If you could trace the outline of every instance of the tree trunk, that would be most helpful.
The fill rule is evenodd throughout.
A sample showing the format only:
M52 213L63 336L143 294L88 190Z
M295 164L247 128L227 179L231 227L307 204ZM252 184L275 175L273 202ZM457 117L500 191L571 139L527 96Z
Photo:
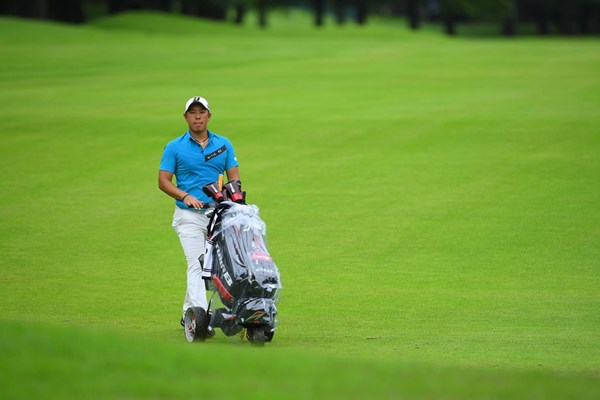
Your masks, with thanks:
M580 7L577 20L579 29L580 32L585 35L595 34L599 33L600 29L600 3L592 4L589 2L580 5Z
M144 9L149 9L167 12L170 12L172 9L173 0L142 0L141 3L141 8Z
M444 27L446 34L453 36L456 34L456 25L454 17L450 15L446 15L443 17Z
M324 14L325 4L324 0L313 0L314 14L315 19L314 20L315 26L319 27L323 26L324 20Z
M257 9L258 7L258 22L260 27L262 28L266 28L267 24L267 0L258 0Z
M517 6L515 0L507 1L507 4L504 17L501 24L501 34L504 36L516 36L517 14Z
M113 14L129 10L135 9L135 7L132 0L109 0L108 3L108 10L109 14Z
M420 21L419 18L419 0L407 0L407 13L409 21L409 24L410 28L414 30L418 29Z
M202 0L199 5L197 15L204 18L215 20L226 20L226 9L224 5L218 0Z
M576 9L576 5L571 1L564 1L562 3L560 15L558 24L560 33L567 35L571 35L575 34Z
M345 1L343 0L333 0L333 10L335 18L336 23L339 25L343 25L345 22Z
M244 19L246 10L245 6L242 4L237 3L234 7L235 13L235 15L234 20L235 24L239 25L243 24Z
M81 23L85 22L85 18L83 10L83 0L49 0L51 18L62 22L73 23Z
M357 0L356 5L356 20L357 24L361 25L365 25L367 21L368 15L368 8L367 1L365 0Z
M543 35L548 35L549 31L548 22L548 18L545 10L540 10L538 15L536 17L536 22L538 33L538 34Z
M507 37L515 36L516 32L516 23L514 19L515 18L508 17L502 22L501 31L501 32L503 36L509 36Z
M190 16L198 16L198 1L196 0L182 0L181 3L181 10L182 14Z
M173 0L160 0L159 3L159 10L165 12L171 12L173 8Z
M17 10L17 16L28 18L45 19L49 17L49 6L47 0L22 0L19 4Z

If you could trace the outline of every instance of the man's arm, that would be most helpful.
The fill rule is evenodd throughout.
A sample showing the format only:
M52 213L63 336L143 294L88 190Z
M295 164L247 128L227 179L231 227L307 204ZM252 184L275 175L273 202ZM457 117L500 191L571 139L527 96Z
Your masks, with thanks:
M226 170L227 177L228 181L237 180L241 179L240 178L239 175L239 171L238 166L236 166Z
M187 206L199 209L203 206L203 202L199 201L199 200L180 189L173 183L173 173L163 170L159 170L158 183L158 187L169 196L179 200L183 199L183 201Z

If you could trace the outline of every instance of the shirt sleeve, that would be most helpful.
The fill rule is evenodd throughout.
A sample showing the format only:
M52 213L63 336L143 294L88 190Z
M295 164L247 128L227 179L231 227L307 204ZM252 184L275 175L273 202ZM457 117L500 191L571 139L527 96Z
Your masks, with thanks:
M165 171L169 172L174 174L176 165L176 154L174 148L171 143L170 143L165 146L162 157L159 169Z
M229 140L227 140L226 145L227 153L226 151L227 157L225 170L235 167L239 165L233 146Z

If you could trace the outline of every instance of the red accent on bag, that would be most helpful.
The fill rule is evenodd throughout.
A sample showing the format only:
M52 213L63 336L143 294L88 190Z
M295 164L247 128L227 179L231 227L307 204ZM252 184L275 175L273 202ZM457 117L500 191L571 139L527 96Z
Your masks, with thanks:
M223 284L218 277L214 274L213 273L212 278L213 280L216 288L223 300L228 303L232 303L233 301L233 297L227 290Z

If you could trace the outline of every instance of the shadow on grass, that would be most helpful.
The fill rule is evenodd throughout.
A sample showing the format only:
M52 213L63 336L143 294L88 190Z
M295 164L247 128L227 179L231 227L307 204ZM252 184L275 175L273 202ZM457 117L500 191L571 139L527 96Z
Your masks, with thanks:
M593 398L599 395L597 374L568 375L543 371L480 370L406 364L399 362L372 362L325 357L309 350L303 353L280 350L275 342L262 348L237 345L230 346L207 343L181 344L166 343L90 330L75 329L63 326L41 326L33 322L4 322L0 322L0 373L4 396L11 399L38 396L45 398L173 398L184 396L199 398L279 398L296 399L331 398Z

